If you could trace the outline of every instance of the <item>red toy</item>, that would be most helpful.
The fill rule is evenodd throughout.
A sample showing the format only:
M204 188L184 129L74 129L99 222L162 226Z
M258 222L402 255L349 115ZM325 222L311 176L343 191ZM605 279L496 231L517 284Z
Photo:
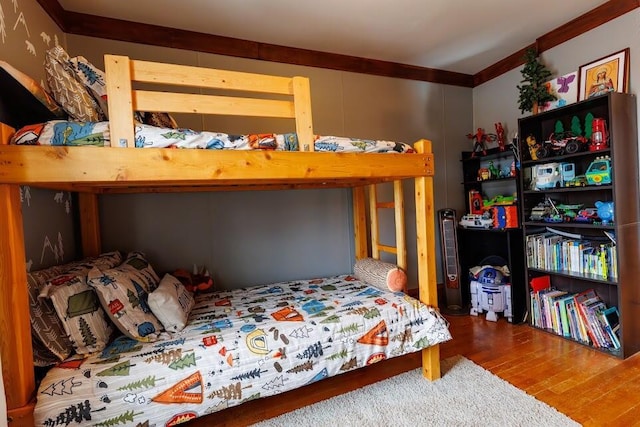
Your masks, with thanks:
M213 287L213 281L208 271L204 268L196 273L191 273L184 269L177 269L173 274L185 287L189 292L201 292L209 290Z
M518 221L517 206L496 206L491 208L492 215L493 221L493 228L497 229L512 228L518 228Z
M473 152L471 157L475 156L476 152L481 151L483 155L487 155L486 148L487 135L482 128L477 128L476 134L467 134L467 138L472 139L474 142Z
M482 214L483 212L482 208L483 204L482 197L479 191L475 190L470 190L468 194L469 200L469 208L471 214Z
M608 148L608 141L609 137L605 119L601 118L594 118L592 122L592 131L591 142L589 146L589 151L599 151Z
M495 125L496 133L496 138L499 150L500 152L505 151L506 140L505 133L503 126L501 123L502 122L498 122L493 125Z

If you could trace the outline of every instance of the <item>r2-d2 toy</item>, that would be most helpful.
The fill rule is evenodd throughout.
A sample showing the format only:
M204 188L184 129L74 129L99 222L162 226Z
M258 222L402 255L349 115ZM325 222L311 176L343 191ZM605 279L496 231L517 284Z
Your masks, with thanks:
M470 274L470 279L471 307L470 314L476 316L486 311L486 319L490 321L497 321L497 313L502 311L505 318L512 323L512 311L510 285L505 278L504 274L498 269L490 266L484 266L478 272Z

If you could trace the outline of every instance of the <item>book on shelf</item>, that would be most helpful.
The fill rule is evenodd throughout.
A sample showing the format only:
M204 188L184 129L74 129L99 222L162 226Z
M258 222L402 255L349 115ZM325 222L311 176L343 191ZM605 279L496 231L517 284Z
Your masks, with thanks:
M570 321L567 306L569 302L573 301L573 294L567 294L562 297L555 300L555 309L557 313L559 320L559 334L565 337L570 338L572 337L570 329Z
M551 331L558 335L600 348L609 349L620 349L620 341L618 333L619 325L618 313L616 307L608 308L593 289L577 293L568 292L563 290L549 287L530 291L531 302L530 306L532 317L532 324L537 327Z
M615 348L610 336L604 329L601 322L598 317L598 312L607 309L604 303L592 288L583 292L576 294L574 298L579 311L584 320L585 326L594 346L604 348Z
M598 313L600 317L601 322L605 330L609 335L614 346L617 350L621 346L619 336L619 315L617 307L610 307Z
M574 239L549 232L527 235L525 242L527 262L528 267L551 271L557 271L571 274L600 276L604 279L617 280L617 256L615 244L611 241L604 243L594 241L587 239Z

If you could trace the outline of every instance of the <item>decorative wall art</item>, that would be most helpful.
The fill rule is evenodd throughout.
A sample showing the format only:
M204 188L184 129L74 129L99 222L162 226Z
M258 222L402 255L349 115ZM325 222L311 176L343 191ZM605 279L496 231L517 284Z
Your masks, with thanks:
M612 91L626 93L628 86L629 64L629 56L630 48L625 49L584 65L579 68L579 100L584 100L596 96L602 95Z
M578 93L578 81L577 72L573 72L550 80L546 83L548 92L556 96L556 100L544 103L545 104L540 105L540 111L546 111L574 103L577 101Z

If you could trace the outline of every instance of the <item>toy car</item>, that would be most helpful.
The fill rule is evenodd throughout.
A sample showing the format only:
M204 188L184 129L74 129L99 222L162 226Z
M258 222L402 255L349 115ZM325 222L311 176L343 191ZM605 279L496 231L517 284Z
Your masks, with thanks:
M581 223L592 223L598 219L597 210L596 208L585 208L581 209L573 219L573 221Z
M592 185L596 185L611 184L611 160L609 156L601 156L593 160L589 166L585 174L588 184Z
M585 175L581 175L577 176L571 180L565 182L565 187L583 187L588 185L588 183L587 179Z
M462 216L459 225L465 228L483 228L487 229L493 226L493 221L491 217L487 214L480 215L476 214L467 214Z
M540 190L564 187L566 182L573 180L575 177L575 163L557 162L553 162L537 165L535 168L535 189Z
M564 219L564 222L569 222L573 220L577 216L577 212L583 207L583 204L566 204L560 203L562 204L556 204L555 207L558 212L558 215Z
M587 139L582 136L576 136L571 132L564 132L560 133L551 133L549 140L545 141L537 150L536 154L539 159L545 158L554 155L574 154L587 148Z
M532 221L543 221L545 217L552 215L554 213L552 201L551 203L548 199L542 202L537 205L531 210L530 219Z
M559 214L552 214L554 215L547 216L543 218L544 222L555 223L560 223L564 222L564 218L563 215Z

